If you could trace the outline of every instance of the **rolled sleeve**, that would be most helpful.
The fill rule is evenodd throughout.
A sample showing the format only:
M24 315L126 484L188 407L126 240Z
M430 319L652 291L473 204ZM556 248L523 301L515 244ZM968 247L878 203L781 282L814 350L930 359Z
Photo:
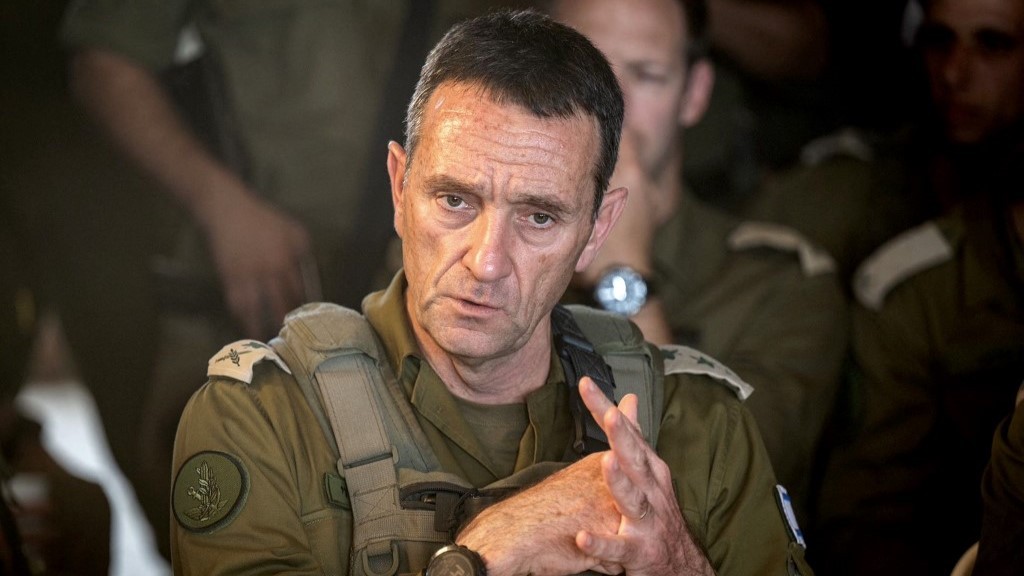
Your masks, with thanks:
M109 50L127 58L150 70L160 70L170 65L173 61L180 32L189 19L189 0L74 0L65 13L60 32L60 39L63 45L71 51L92 48Z

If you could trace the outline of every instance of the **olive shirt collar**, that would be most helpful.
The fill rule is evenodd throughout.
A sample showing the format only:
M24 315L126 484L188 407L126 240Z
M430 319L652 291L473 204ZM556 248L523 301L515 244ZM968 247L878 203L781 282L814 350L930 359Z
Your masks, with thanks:
M492 462L485 445L476 435L460 412L456 400L431 366L426 362L414 336L407 314L404 296L408 284L403 272L399 271L386 289L369 295L363 300L363 311L385 348L389 364L408 398L442 468L458 474L476 486L481 487L501 478L499 471L503 467ZM545 384L527 396L526 403L529 424L522 437L514 469L518 471L539 461L562 461L570 442L572 430L564 372L552 348L549 372Z

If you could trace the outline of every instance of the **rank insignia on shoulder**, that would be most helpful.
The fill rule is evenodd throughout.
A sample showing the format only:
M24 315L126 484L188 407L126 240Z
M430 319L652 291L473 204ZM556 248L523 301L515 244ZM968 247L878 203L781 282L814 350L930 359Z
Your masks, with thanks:
M677 373L700 374L712 377L731 388L740 400L744 400L752 394L755 389L747 383L730 369L713 358L695 349L689 347L676 345L664 345L659 347L661 353L664 360L664 371L665 375Z
M854 278L854 292L860 304L871 310L878 311L883 307L887 295L902 282L923 271L953 259L953 248L939 227L935 222L928 222L900 234L884 244L860 264Z
M796 254L804 275L810 277L836 272L836 264L832 256L823 249L815 245L796 230L780 224L750 221L742 223L735 228L727 239L728 245L734 250L742 250L765 247Z
M223 348L208 361L207 377L227 377L247 383L251 383L253 378L253 366L264 360L271 360L287 373L291 374L289 369L273 348L266 344L253 340L241 340L228 345Z
M776 500L785 521L786 527L791 539L800 546L806 549L806 542L801 529L798 524L790 495L784 486L780 484L775 486Z
M248 473L241 461L229 454L213 451L204 451L194 455L183 464L176 475L172 492L172 506L175 519L182 528L191 532L207 534L215 531L231 523L244 507L250 487Z

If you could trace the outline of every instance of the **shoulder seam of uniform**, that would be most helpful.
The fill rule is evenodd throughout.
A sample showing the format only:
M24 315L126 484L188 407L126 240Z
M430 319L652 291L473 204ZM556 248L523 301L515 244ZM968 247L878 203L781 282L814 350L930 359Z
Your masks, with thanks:
M808 278L836 271L836 262L828 252L817 246L798 231L788 226L771 222L747 221L739 224L729 235L727 239L728 246L735 251L761 247L768 247L795 253L798 257L803 272Z
M754 388L730 369L712 357L695 349L686 346L676 345L663 345L658 347L664 360L664 375L681 373L706 375L722 383L732 390L741 401L745 400L754 392Z
M854 291L859 302L868 309L877 310L881 309L887 296L891 290L903 282L919 273L948 261L953 257L953 248L939 227L933 220L905 231L884 244L862 263L855 272Z
M253 378L253 369L255 365L266 360L270 360L286 373L291 374L290 370L274 349L268 345L255 340L240 340L225 346L208 360L207 378L224 377L233 379L251 385Z

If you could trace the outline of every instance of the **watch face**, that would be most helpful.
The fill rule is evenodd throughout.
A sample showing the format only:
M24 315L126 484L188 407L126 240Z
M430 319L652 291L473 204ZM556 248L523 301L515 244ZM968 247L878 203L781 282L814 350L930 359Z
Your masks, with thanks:
M429 576L474 576L476 572L472 560L464 554L457 550L446 552L436 558L430 563Z
M485 573L482 563L476 553L462 546L450 545L438 551L430 561L426 570L426 576L479 576Z
M646 301L648 292L647 284L641 275L633 269L626 267L617 267L609 271L602 276L595 288L594 296L597 301L604 309L621 315L630 316L635 315L642 307Z

